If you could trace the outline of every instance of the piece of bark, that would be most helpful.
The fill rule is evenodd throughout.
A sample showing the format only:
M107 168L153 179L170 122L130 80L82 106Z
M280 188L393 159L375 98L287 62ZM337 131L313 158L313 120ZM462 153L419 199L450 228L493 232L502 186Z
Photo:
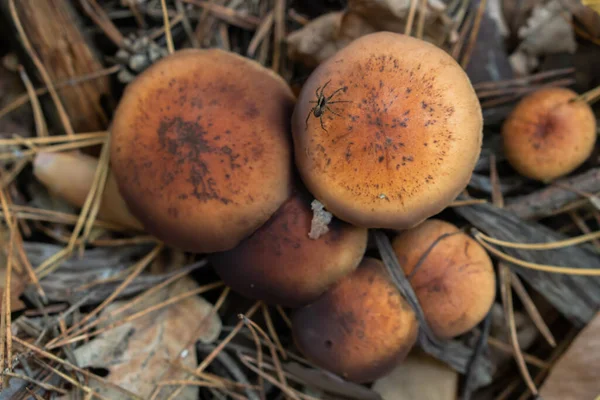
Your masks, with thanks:
M545 400L566 400L597 399L600 393L600 313L597 313L587 326L582 330L567 350L553 367L549 375L540 390L540 396Z
M14 2L22 26L35 52L44 66L53 83L81 76L100 71L103 67L81 28L80 18L70 0L19 0ZM109 120L101 108L101 98L110 94L109 78L104 77L60 89L58 93L75 132L96 131L106 129ZM17 44L20 48L20 60L25 66L30 77L39 85L43 85L40 75L25 52L21 41L17 40ZM45 109L45 115L55 130L63 130L56 110L49 97L43 97L42 102ZM11 22L12 33L15 39L19 37L10 14L8 0L2 0L2 11L4 19Z
M538 271L509 264L515 273L524 278L531 286L548 300L558 311L575 325L580 327L586 324L600 308L600 277L593 276L571 275ZM471 206L460 207L453 210L466 219L474 226L488 235L500 240L522 243L543 243L563 240L568 238L538 223L523 220L513 213L488 204L480 204ZM573 246L550 250L538 251L510 248L498 248L506 253L521 260L539 264L562 266L574 268L597 268L600 264L600 254L596 253L593 247L587 244Z
M523 219L537 218L541 218L549 216L564 206L572 202L581 198L581 195L572 190L565 189L565 187L592 194L597 194L600 190L600 168L593 168L579 175L563 179L557 182L562 186L557 186L551 185L545 188L527 195L507 199L505 208Z

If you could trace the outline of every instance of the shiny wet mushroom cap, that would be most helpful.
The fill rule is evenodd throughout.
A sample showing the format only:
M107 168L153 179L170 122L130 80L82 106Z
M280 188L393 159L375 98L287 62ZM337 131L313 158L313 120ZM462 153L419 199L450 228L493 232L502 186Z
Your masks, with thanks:
M249 237L231 250L214 254L210 257L216 272L228 286L247 297L289 307L297 307L305 305L315 300L333 284L358 266L366 250L368 233L367 229L356 227L336 219L332 220L328 227L329 231L316 239L308 237L311 229L312 213L309 196L299 190L287 200L271 219Z
M396 236L392 243L396 256L416 294L428 324L435 334L441 338L452 338L473 329L488 313L494 301L496 292L496 280L492 262L485 250L476 241L452 224L438 219L429 219L421 224Z
M356 270L338 281L336 285L326 292L313 303L298 310L292 315L292 329L295 343L304 355L308 359L318 366L353 382L364 383L376 380L389 372L404 359L416 342L418 331L418 322L413 311L391 280L382 262L373 258L365 258Z
M592 153L597 139L595 116L589 104L581 100L573 101L578 94L567 88L548 88L539 90L527 96L520 101L503 124L502 131L505 152L508 162L523 176L541 181L550 181L568 174L583 164Z
M328 210L341 219L356 225L371 228L406 229L441 211L466 187L480 152L482 137L482 112L475 92L466 74L451 56L441 49L425 41L396 33L378 32L357 39L321 64L310 76L303 87L294 111L292 127L295 147L295 160L303 180L310 191Z
M111 129L112 137L111 160L119 188L130 210L142 223L147 231L175 248L193 252L213 252L231 249L267 221L291 194L291 156L290 119L294 104L294 96L285 82L274 73L251 60L232 53L214 49L208 50L187 49L177 52L160 60L140 75L127 88L117 108Z

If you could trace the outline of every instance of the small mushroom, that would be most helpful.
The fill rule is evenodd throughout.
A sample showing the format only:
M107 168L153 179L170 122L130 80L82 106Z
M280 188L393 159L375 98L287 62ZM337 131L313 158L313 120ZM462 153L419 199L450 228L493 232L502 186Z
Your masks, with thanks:
M593 111L587 102L580 100L572 101L578 96L574 91L564 88L547 88L538 90L522 99L504 122L502 129L506 158L516 171L526 177L537 180L547 182L568 174L583 164L593 151L596 140L596 121Z
M299 307L313 301L338 280L355 269L360 262L366 250L368 233L367 229L356 227L336 219L332 220L328 226L328 232L315 239L310 237L312 214L310 199L304 192L296 191L269 220L269 221L232 250L211 255L215 270L224 282L234 290L250 298L290 307Z
M492 261L486 252L476 241L452 224L438 219L429 219L421 224L396 236L392 243L396 255L416 294L428 324L435 334L441 338L451 338L471 330L486 316L494 301L496 292L496 281Z
M173 247L186 251L207 253L231 249L266 222L291 194L292 157L290 121L295 99L285 81L258 63L230 52L214 49L206 50L189 49L179 51L158 61L142 73L127 88L117 108L112 125L112 165L119 188L129 208L149 232Z
M379 31L357 39L321 64L310 76L301 90L294 112L292 126L296 164L304 182L313 195L335 216L352 224L369 228L406 229L441 211L466 187L480 153L483 127L481 108L474 90L465 72L449 54L432 44L406 35Z
M292 316L292 331L296 345L305 356L316 365L356 383L372 382L388 373L403 360L416 342L418 331L418 322L414 313L407 301L403 298L390 278L381 261L373 258L364 258L356 270L343 278L314 302L296 311Z

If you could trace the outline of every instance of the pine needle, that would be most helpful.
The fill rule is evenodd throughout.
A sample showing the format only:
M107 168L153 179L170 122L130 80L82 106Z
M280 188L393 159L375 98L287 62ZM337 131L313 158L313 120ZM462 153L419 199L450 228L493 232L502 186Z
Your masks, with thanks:
M474 236L492 244L504 247L510 248L532 250L548 250L562 248L576 245L600 238L600 231L593 232L572 238L546 243L528 243L510 242L493 238L484 234L481 232L474 229Z
M161 0L161 4L163 16L164 24L164 28L166 36L166 40L169 54L173 54L175 50L174 51L174 46L171 29L170 27L170 23L167 6L166 5L166 0Z
M19 65L19 72L24 85L28 94L33 111L35 125L36 127L36 132L38 137L48 137L48 130L46 122L40 105L39 100L35 94L35 91L31 82L25 70L22 65Z

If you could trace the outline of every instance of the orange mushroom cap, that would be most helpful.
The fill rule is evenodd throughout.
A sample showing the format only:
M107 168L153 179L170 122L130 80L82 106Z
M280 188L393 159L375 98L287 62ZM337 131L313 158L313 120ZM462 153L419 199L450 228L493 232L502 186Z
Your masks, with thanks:
M542 181L550 181L568 174L583 164L593 151L597 137L595 116L589 104L583 101L571 101L578 96L574 91L564 88L548 88L539 90L522 99L504 122L502 132L506 157L510 164L523 176Z
M482 112L475 92L465 72L450 55L433 44L401 34L378 32L357 39L324 62L311 74L302 89L295 107L292 126L295 149L295 159L303 181L314 196L322 202L329 211L341 219L356 225L371 228L406 229L441 211L466 187L480 153L482 138Z
M330 222L328 232L316 239L308 238L311 229L312 213L309 200L302 192L296 192L282 206L264 225L233 249L225 252L213 254L211 258L216 271L223 281L234 290L250 298L290 307L298 307L312 302L338 280L355 269L360 262L366 250L368 234L367 229L356 227L336 219Z
M496 292L496 281L492 261L484 249L476 241L452 224L436 219L430 219L394 238L392 245L400 263L416 294L428 324L435 334L441 338L452 338L473 329L488 313L494 301Z
M291 158L290 119L294 104L294 95L282 79L256 62L232 53L219 50L188 50L179 51L160 60L140 75L127 88L117 108L112 125L112 164L120 190L129 208L149 232L173 247L192 252L212 252L230 249L265 223L291 194Z
M313 303L298 310L292 315L292 329L295 343L304 355L316 365L339 375L350 381L361 383L373 381L390 372L397 364L403 360L416 342L418 331L418 322L414 313L407 301L403 298L390 278L381 261L371 258L365 258L356 270L343 278L334 286Z

